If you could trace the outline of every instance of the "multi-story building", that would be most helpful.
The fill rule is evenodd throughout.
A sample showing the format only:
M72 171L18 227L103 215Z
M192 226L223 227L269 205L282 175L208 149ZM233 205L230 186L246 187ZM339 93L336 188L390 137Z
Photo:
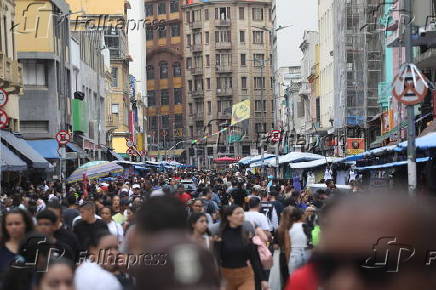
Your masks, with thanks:
M184 150L178 149L183 147L183 144L177 145L186 139L187 133L185 122L185 91L184 87L185 69L183 54L183 20L181 6L186 1L176 0L167 1L159 0L145 0L145 12L146 22L151 24L148 28L146 34L147 62L147 99L148 107L146 112L149 136L148 143L148 157L155 158L162 158L166 155L183 161L184 156L180 156ZM173 146L175 150L169 151Z
M320 127L328 129L333 127L334 117L334 66L333 62L334 50L334 31L333 27L334 21L334 4L335 0L318 1L318 18L320 54L320 60L319 64L320 68L320 105L321 109L320 118Z
M203 150L195 162L209 167L211 159L222 154L230 154L236 156L244 156L259 152L261 135L274 128L272 88L272 56L271 52L272 42L272 8L270 0L260 0L258 1L193 1L189 4L183 6L184 16L184 50L186 66L186 77L185 86L187 90L186 111L188 132L187 136L194 139L212 135L206 142L198 145ZM231 118L232 106L247 99L251 101L251 118L234 126L229 135L215 134L225 126L229 126ZM229 146L229 141L238 133L246 136L234 146Z
M0 36L0 86L8 95L8 101L5 106L1 108L7 115L10 123L2 125L5 128L9 128L14 132L20 132L20 121L19 98L23 85L22 76L22 67L18 62L15 39L15 35L13 27L15 27L15 1L9 0L0 1L0 29L1 27Z
M103 140L108 141L107 145L115 150L117 153L125 155L128 148L126 144L126 139L132 138L134 131L129 128L129 118L132 118L132 104L129 93L129 63L132 59L128 52L128 45L127 30L132 27L127 20L127 9L131 8L128 2L121 0L106 1L104 5L97 1L86 1L68 0L72 12L71 19L72 31L89 31L96 30L102 32L105 44L101 49L108 48L110 53L110 60L112 80L110 94L107 99L103 104L106 109L105 117L107 134ZM93 144L91 140L86 146L94 147L99 144ZM90 122L90 129L98 124ZM88 91L88 94L94 94Z
M70 60L70 44L69 21L66 16L70 11L68 4L64 0L54 1L42 1L36 2L28 0L16 0L16 25L15 32L18 58L23 67L24 95L19 99L20 111L20 129L23 136L29 139L54 138L56 133L61 129L71 131L71 116L70 103L71 95Z

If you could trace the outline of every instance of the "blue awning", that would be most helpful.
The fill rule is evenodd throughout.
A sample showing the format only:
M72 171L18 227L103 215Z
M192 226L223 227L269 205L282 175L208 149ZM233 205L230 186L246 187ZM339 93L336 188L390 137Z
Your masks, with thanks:
M262 156L260 155L256 155L258 156L251 156L245 157L238 161L239 164L248 165L252 163L261 161L262 160ZM275 157L275 155L271 154L264 153L264 161Z
M435 133L431 133L422 137L417 138L416 141L416 149L427 150L432 148L436 148L436 131ZM406 141L397 145L398 147L397 151L401 151L407 149L408 142Z
M57 153L58 145L58 144L56 140L52 139L43 139L41 140L27 140L27 143L35 150L41 154L44 158L51 159L59 159L60 157L58 151Z
M10 151L8 147L1 143L0 144L0 151L1 155L0 162L0 169L2 172L5 171L25 171L27 168L27 164L11 151Z
M355 169L361 171L375 169L380 169L389 168L407 165L407 161L400 161L398 162L394 162L376 165L363 167L357 168ZM416 161L418 163L426 162L432 159L429 157L424 157L422 158L417 158Z
M25 140L17 137L13 134L7 131L1 130L0 133L2 140L8 144L8 146L13 147L18 153L22 155L31 162L31 166L34 168L41 168L48 169L50 166L49 162L43 158L43 155L42 155L31 147Z
M360 154L349 156L345 157L342 161L343 162L348 162L357 161L362 159L371 155L376 155L386 153L386 152L390 152L396 150L397 145L388 145L390 146L386 146L378 148L364 152Z

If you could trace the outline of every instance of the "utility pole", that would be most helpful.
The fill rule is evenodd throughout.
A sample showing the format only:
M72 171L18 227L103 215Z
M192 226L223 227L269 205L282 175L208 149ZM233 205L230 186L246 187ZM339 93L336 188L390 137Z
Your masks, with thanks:
M414 196L416 195L417 176L416 175L416 142L415 113L413 105L407 105L408 127L408 151L408 175L409 195ZM404 18L405 30L404 38L405 54L405 62L410 65L413 61L412 36L412 22L409 20L413 19L412 6L412 0L403 0L403 7L404 11L408 14L408 19ZM407 22L411 22L408 25Z

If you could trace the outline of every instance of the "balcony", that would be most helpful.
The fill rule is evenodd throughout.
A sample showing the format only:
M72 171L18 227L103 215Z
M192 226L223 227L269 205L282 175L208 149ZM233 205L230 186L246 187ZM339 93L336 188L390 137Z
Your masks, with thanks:
M232 117L231 110L225 110L221 112L218 112L217 115L217 119L221 119L230 120Z
M223 64L225 65L217 65L216 68L216 72L219 73L230 73L232 72L232 68L231 65L227 64Z
M436 65L436 48L430 48L425 52L419 55L415 58L415 64L421 69L425 69L429 68L430 69L435 67Z
M10 93L17 94L23 86L22 73L22 65L17 61L5 56L3 52L0 51L0 86L6 89Z
M227 26L225 27L231 26L231 20L229 19L225 19L221 20L215 20L215 26Z
M191 68L191 74L194 75L199 75L203 74L203 68L201 67L195 67Z
M216 95L219 96L231 96L233 93L233 89L231 88L220 88L216 90Z
M201 29L202 27L202 22L200 21L193 21L195 22L190 22L189 25L191 29Z
M231 49L232 47L232 43L230 42L216 42L215 45L215 49Z
M195 44L191 46L192 53L193 52L201 52L203 49L202 44Z
M194 99L204 98L204 91L202 89L198 89L191 92L192 99L193 98Z
M204 119L204 112L202 111L198 111L200 112L195 112L192 116L193 123L194 122L203 121Z

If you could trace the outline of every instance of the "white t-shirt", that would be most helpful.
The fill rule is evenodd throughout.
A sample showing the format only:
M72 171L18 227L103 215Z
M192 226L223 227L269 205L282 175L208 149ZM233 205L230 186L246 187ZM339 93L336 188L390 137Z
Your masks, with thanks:
M304 223L300 222L298 223L294 223L289 231L289 234L291 242L291 248L305 248L309 245L307 245L308 242L306 234L304 232L303 228L303 224Z
M245 215L245 220L249 222L253 225L254 228L259 227L263 230L268 231L270 231L270 227L266 215L263 214L258 212L248 211L250 212L245 212L244 217Z
M109 230L112 235L116 236L119 244L120 246L124 239L124 234L123 227L119 224L114 221L112 221L108 224L107 225Z
M87 290L91 289L96 290L123 290L122 286L116 277L109 272L100 267L100 265L86 261L77 268L74 279L75 289L78 290Z

